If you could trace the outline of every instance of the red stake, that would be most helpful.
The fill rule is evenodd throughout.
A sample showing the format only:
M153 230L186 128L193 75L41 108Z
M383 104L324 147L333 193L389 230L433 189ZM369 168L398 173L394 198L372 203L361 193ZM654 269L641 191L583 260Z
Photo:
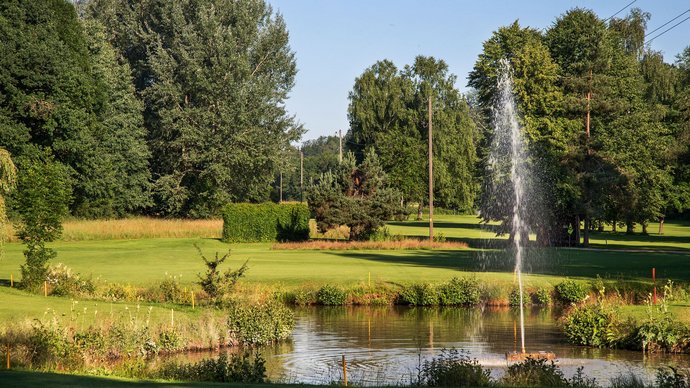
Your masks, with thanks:
M653 295L653 302L655 306L657 302L657 297L656 278L656 272L655 268L652 268L652 274L654 286Z

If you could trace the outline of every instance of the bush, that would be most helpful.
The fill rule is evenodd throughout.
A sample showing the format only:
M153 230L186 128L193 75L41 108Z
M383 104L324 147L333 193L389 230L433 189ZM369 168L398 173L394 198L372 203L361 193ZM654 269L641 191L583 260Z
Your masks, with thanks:
M675 319L667 309L665 298L662 298L660 305L654 306L648 300L647 313L647 317L643 322L636 330L636 343L641 345L643 351L647 351L654 352L658 351L679 352L687 350L690 343L690 328L685 324Z
M208 359L192 364L180 364L172 363L164 364L158 372L160 378L187 381L225 382L242 383L263 383L266 377L265 359L257 352L254 356L250 352L245 352L240 354L229 356L223 352L217 359Z
M51 294L62 296L92 295L95 291L95 286L91 279L82 279L79 274L73 273L69 267L59 262L57 265L48 267L46 278L47 283L53 288Z
M221 297L233 290L236 284L248 269L247 261L239 268L235 270L228 270L221 272L218 268L230 255L230 251L221 257L217 251L214 259L210 259L205 256L198 245L194 245L205 264L207 268L206 272L203 276L199 274L198 277L200 281L198 283L206 294L215 302L219 302Z
M294 326L294 317L293 313L290 309L279 303L275 302L254 306L243 306L233 305L229 306L228 328L232 339L241 344L254 345L261 345L273 343L287 339L290 335Z
M343 290L337 287L329 285L325 285L320 288L316 295L316 299L319 304L333 306L338 306L346 304L347 298L347 293Z
M534 295L534 303L545 306L551 305L552 301L551 291L550 291L546 288L542 287L538 288Z
M661 388L681 388L690 387L690 377L687 372L680 371L680 370L674 367L668 367L666 368L661 368L657 370L656 381L655 386Z
M513 288L510 293L509 296L509 305L513 307L520 307L520 295L519 288ZM529 305L531 302L531 300L527 291L523 290L522 297L523 306Z
M398 298L398 303L403 304L421 306L429 306L438 305L439 299L435 289L431 284L425 283L418 283L403 287Z
M260 242L283 241L303 241L309 239L309 222L310 214L307 205L302 203L286 204L264 203L260 204L237 203L227 205L222 212L224 221L223 228L223 242Z
M565 303L576 304L581 302L585 300L588 296L588 291L586 286L573 280L567 279L555 286L556 293L559 300Z
M434 358L430 361L425 361L421 368L419 385L434 386L488 386L491 382L489 370L483 368L476 359L470 360L469 356L463 352L459 352L455 349L448 350L444 349L438 358Z
M302 287L294 290L289 299L289 302L299 306L305 306L315 304L317 303L316 291L312 288Z
M476 305L480 303L481 292L478 280L475 278L452 278L451 280L443 284L438 287L438 292L440 304L449 306L458 305Z
M602 347L615 344L619 338L617 326L619 323L616 317L616 310L602 304L594 304L576 307L569 311L564 318L564 322L563 329L569 341L577 345L585 345Z
M543 359L536 359L528 358L524 361L509 366L503 379L506 384L516 386L544 386L551 387L568 385L568 381L564 378L563 374L553 361L548 362Z

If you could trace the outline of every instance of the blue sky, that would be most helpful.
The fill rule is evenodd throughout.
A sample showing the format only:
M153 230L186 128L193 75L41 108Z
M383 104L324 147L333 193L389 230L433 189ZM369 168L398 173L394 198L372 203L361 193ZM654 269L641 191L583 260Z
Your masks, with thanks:
M558 16L573 7L590 8L605 20L633 0L568 1L562 0L519 1L383 0L268 0L275 10L283 15L290 33L290 45L295 52L299 72L286 107L307 129L304 140L335 134L338 129L345 131L348 127L347 115L348 95L357 76L378 60L390 59L399 67L410 64L417 55L429 55L443 59L448 63L451 72L458 76L457 88L466 90L466 78L482 48L482 43L499 27L509 24L518 19L521 25L542 29L548 28ZM634 6L652 14L648 26L650 31L690 8L690 2L677 0L637 0L634 4L616 16L623 16ZM690 44L690 19L652 42L652 48L663 52L666 62L673 62L677 54ZM689 13L659 31L660 32L687 17Z

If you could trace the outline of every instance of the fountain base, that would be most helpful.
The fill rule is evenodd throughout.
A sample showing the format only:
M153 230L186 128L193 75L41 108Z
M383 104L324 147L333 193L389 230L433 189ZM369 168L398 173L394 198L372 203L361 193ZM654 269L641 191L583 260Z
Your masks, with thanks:
M537 352L510 352L506 353L506 361L523 361L529 358L537 360L541 359L548 360L556 360L556 355L552 352L541 351Z

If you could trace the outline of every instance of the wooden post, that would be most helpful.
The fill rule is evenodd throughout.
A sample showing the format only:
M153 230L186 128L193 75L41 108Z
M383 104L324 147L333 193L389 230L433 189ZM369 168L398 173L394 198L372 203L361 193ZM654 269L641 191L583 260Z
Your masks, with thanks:
M343 154L342 135L342 130L338 130L339 138L339 164L342 163Z
M657 297L656 278L656 273L655 268L652 268L652 274L654 287L653 292L653 304L656 305L657 303Z
M44 297L47 297L47 281L44 281Z
M303 193L303 152L300 148L300 202L304 202Z
M10 279L11 283L11 287L13 287L13 282L14 284L13 279L13 275L12 273Z
M8 370L11 368L10 353L10 346L8 343L6 353L6 366Z
M368 285L370 289L371 287L371 274L369 271L368 276Z
M432 114L432 98L433 97L429 96L428 103L428 157L429 179L429 241L433 243L433 151Z
M195 309L195 295L192 289L191 294L192 308Z
M171 328L174 328L174 309L171 309Z
M347 369L347 365L344 353L342 356L343 375L343 378L344 386L348 386Z

